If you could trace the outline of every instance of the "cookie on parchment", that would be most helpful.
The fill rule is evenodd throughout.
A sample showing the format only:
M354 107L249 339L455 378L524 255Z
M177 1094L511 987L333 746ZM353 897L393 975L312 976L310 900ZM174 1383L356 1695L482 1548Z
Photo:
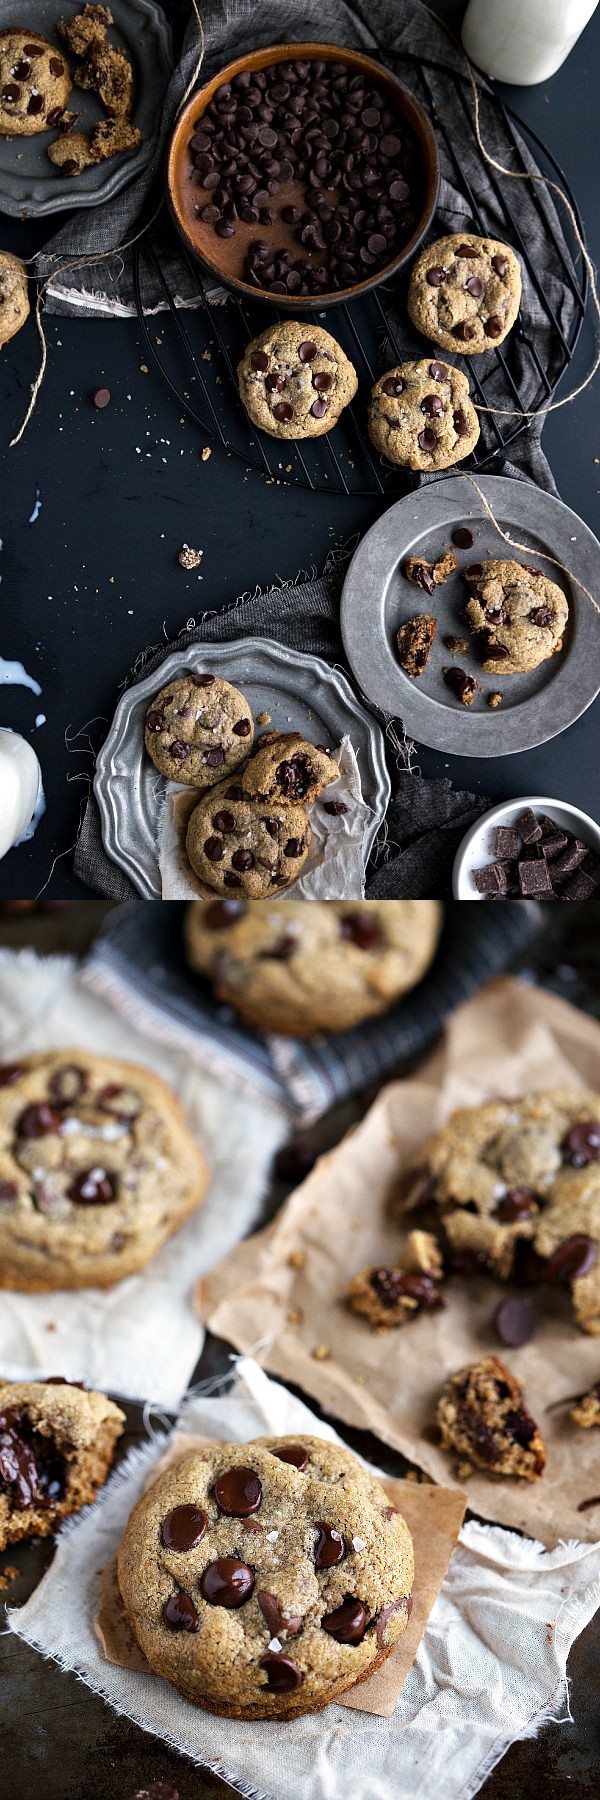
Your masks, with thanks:
M240 783L223 783L209 792L191 813L186 836L186 849L192 867L201 880L218 893L241 895L260 900L295 881L301 872L308 855L312 834L305 806L275 799L264 803L246 794Z
M470 356L491 350L503 342L516 321L521 299L521 271L518 258L510 247L500 241L465 232L446 236L427 246L418 257L411 274L408 297L409 314L417 329L443 349L462 352Z
M189 1701L221 1715L243 1719L290 1719L323 1707L379 1668L405 1632L412 1605L414 1559L411 1533L383 1488L344 1447L303 1433L298 1439L266 1437L245 1443L218 1443L186 1455L160 1475L134 1507L119 1548L118 1575L125 1616L152 1669L172 1683Z
M66 1049L21 1058L0 1067L0 1287L28 1291L108 1286L143 1267L205 1198L210 1178L206 1163L175 1094L151 1070L79 1049Z
M420 471L433 471L449 467L468 456L478 441L480 430L477 414L469 396L469 384L465 374L454 366L430 358L403 363L388 371L377 380L372 389L368 419L369 436L376 449L393 463Z
M283 439L298 439L323 435L335 426L342 411L354 397L358 384L355 369L336 340L321 327L287 320L269 327L249 344L238 367L240 395L252 422L271 436Z

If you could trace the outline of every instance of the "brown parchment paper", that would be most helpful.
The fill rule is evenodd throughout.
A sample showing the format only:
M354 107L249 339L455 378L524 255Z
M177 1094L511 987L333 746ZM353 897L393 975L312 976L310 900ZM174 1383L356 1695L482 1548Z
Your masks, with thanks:
M380 1669L335 1703L384 1717L392 1715L413 1662L423 1633L448 1567L466 1509L466 1494L458 1490L381 1477L381 1483L393 1504L401 1511L413 1536L415 1563L412 1612L404 1635ZM123 1616L118 1587L116 1556L103 1573L100 1583L98 1608L94 1622L94 1631L106 1660L119 1666L147 1673L153 1673ZM146 1486L150 1486L164 1470L191 1450L204 1448L215 1441L176 1430L170 1440L168 1449L153 1467Z
M399 1170L429 1133L457 1107L556 1085L586 1085L600 1092L600 1024L552 995L510 977L489 984L450 1018L440 1045L415 1076L385 1087L363 1121L331 1152L323 1157L267 1229L241 1245L203 1279L197 1289L198 1311L211 1330L314 1397L327 1412L354 1426L369 1429L447 1487L454 1481L452 1458L438 1446L434 1421L438 1396L448 1373L482 1354L497 1351L525 1387L526 1400L548 1445L548 1463L542 1479L532 1484L475 1472L466 1483L470 1507L482 1516L522 1530L551 1546L560 1538L600 1538L600 1504L580 1513L579 1503L600 1494L600 1429L583 1430L572 1423L568 1406L548 1412L553 1402L584 1390L600 1378L600 1339L584 1335L571 1319L568 1297L558 1290L535 1290L539 1324L533 1341L519 1349L503 1350L492 1325L496 1305L512 1289L491 1280L452 1279L443 1286L448 1307L399 1329L376 1333L344 1303L349 1280L360 1268L379 1262L400 1262L404 1232L385 1212ZM327 1359L315 1359L314 1350L326 1346ZM298 1253L305 1266L293 1266Z

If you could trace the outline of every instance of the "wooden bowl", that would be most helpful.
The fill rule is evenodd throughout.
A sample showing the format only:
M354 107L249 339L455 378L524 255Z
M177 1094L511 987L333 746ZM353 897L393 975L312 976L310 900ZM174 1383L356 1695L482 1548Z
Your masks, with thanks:
M173 220L187 247L219 284L224 285L245 297L297 315L355 299L390 278L414 256L433 218L439 193L440 169L436 139L425 111L391 72L360 52L333 45L316 43L287 44L254 51L231 62L190 99L175 125L168 153L166 177L167 196ZM351 287L306 296L273 294L244 280L243 267L249 244L257 235L273 244L273 249L300 249L291 227L281 219L281 208L293 204L306 206L304 183L283 184L274 199L279 214L273 225L237 223L234 237L220 239L209 224L200 219L194 208L202 191L194 180L189 154L190 138L217 89L241 72L261 70L275 62L333 60L347 64L353 73L361 74L380 89L399 112L421 152L422 206L420 217L410 237L388 263Z

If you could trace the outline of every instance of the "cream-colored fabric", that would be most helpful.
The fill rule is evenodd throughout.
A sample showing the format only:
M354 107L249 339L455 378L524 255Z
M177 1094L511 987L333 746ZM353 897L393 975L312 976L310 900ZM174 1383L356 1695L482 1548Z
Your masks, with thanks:
M535 1734L544 1721L569 1718L565 1670L568 1651L600 1603L600 1544L563 1544L553 1551L499 1528L470 1523L465 1526L394 1714L388 1718L336 1705L289 1723L238 1723L197 1710L156 1676L125 1669L104 1660L92 1627L97 1603L97 1571L111 1562L130 1511L148 1479L149 1468L164 1448L164 1438L159 1445L133 1454L94 1506L61 1534L53 1564L26 1606L8 1615L11 1628L39 1651L78 1673L110 1705L199 1764L208 1765L253 1800L416 1800L470 1800L512 1741ZM197 1398L179 1423L207 1437L242 1441L265 1432L335 1436L305 1405L267 1377L253 1361L241 1359L234 1393L220 1398Z
M123 1012L118 1013L84 987L70 958L39 958L30 951L0 951L0 1062L59 1045L82 1047L144 1063L169 1081L184 1103L192 1128L203 1146L213 1174L208 1199L144 1270L107 1290L94 1289L43 1294L0 1293L0 1364L5 1375L22 1376L61 1373L112 1393L147 1398L172 1406L178 1403L200 1354L204 1335L191 1303L195 1278L232 1247L254 1222L274 1151L286 1133L284 1114L230 1090L179 1051L140 1033Z

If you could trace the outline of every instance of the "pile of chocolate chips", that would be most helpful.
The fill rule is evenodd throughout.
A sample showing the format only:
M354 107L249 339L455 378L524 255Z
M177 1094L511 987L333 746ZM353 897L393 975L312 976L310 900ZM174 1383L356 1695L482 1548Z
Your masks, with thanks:
M342 62L321 60L282 62L254 72L244 71L220 86L196 125L190 143L190 155L203 195L194 210L222 239L235 236L238 224L272 227L280 215L300 247L298 255L290 248L277 249L258 231L248 245L242 274L249 284L276 294L307 296L349 287L377 272L398 254L412 233L422 205L422 167L416 140L384 93ZM300 204L281 204L282 190L305 189Z
M600 860L581 839L560 827L547 815L537 816L528 808L516 821L515 825L496 827L494 834L495 861L471 870L474 885L486 900L526 897L540 899L588 900L597 894L600 883Z

